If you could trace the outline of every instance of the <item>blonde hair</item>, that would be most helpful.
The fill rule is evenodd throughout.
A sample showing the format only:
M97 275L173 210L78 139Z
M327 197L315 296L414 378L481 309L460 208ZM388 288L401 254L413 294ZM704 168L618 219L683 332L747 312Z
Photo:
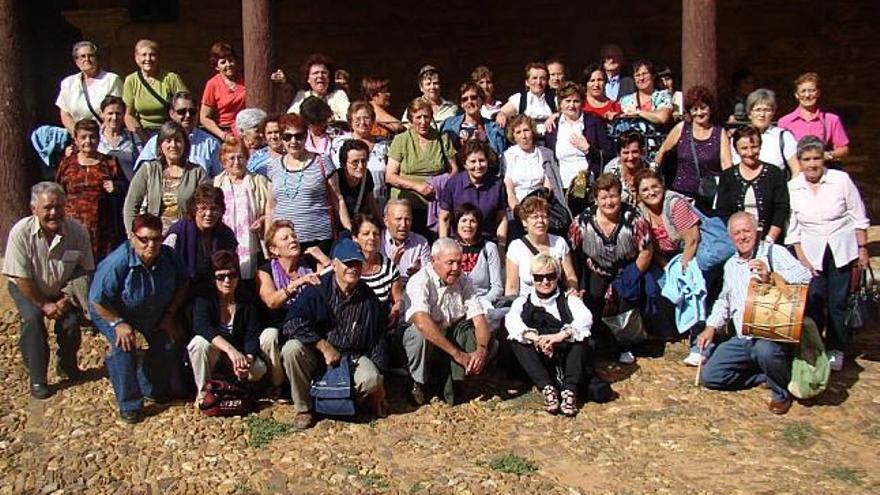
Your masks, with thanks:
M159 51L159 44L153 40L147 39L141 39L135 44L134 48L135 54L141 49L147 47L152 49L157 52Z
M559 261L551 255L547 253L539 253L533 257L530 266L531 274L550 268L558 275L561 271Z

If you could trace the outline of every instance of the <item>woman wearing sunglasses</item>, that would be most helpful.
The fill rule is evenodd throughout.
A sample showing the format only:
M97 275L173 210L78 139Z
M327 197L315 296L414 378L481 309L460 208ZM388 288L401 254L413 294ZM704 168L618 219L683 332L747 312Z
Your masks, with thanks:
M279 124L287 152L278 159L271 161L267 168L267 175L271 183L266 215L267 219L285 219L294 222L301 245L304 250L317 245L324 253L328 252L335 236L338 220L346 230L351 227L349 214L339 188L338 179L333 164L323 156L306 151L305 145L308 133L307 125L298 114L288 114L279 118Z

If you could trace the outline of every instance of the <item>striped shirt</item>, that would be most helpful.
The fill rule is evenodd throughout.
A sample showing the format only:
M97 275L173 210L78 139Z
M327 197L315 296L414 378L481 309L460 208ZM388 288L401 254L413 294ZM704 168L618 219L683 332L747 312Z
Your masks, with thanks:
M271 193L275 203L273 219L283 219L292 221L295 225L297 236L300 242L313 242L331 239L333 235L328 201L327 178L324 173L333 175L334 169L328 161L322 170L323 157L312 155L310 161L300 171L289 171L283 164L283 156L273 159L267 167L267 176L271 182Z
M389 299L391 291L391 287L394 282L400 279L400 274L398 268L386 257L380 254L381 261L380 268L376 273L370 274L362 273L361 278L374 292L381 303L386 303Z
M721 292L712 309L706 324L715 328L723 328L728 320L732 319L738 336L742 337L743 312L745 307L751 274L748 264L751 259L735 255L724 264L724 284ZM780 275L789 283L809 283L811 279L811 273L782 246L760 242L754 259L761 260L769 264L767 260L768 247L773 249L773 263L772 270Z

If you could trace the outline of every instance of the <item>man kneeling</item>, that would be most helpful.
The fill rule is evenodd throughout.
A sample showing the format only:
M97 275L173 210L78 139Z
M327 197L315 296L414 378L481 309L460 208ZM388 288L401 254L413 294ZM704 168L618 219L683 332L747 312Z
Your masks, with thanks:
M469 279L462 276L461 267L462 247L450 238L441 238L432 245L430 265L424 267L409 280L406 287L407 310L405 319L411 324L403 333L403 344L408 360L409 370L414 382L412 396L414 402L420 406L429 399L425 384L440 384L444 385L443 398L449 403L456 403L461 391L457 387L466 375L479 375L486 363L490 333L483 309ZM441 352L433 352L436 346Z
M770 268L768 264L768 255L772 249L771 268L789 283L809 283L812 275L784 248L771 243L759 242L757 224L754 216L745 212L738 212L731 216L728 223L728 231L738 253L724 264L724 285L708 319L706 328L697 338L697 344L702 351L710 345L715 337L716 329L724 327L729 319L733 319L737 335L718 345L702 369L701 381L707 388L721 390L734 390L748 388L765 382L771 390L770 411L776 414L785 414L790 408L792 399L787 389L791 373L791 349L789 345L768 340L751 338L742 334L743 316L750 278L756 278L767 284L770 279Z
M345 354L350 356L353 369L353 385L359 397L364 398L376 415L381 417L385 415L383 378L380 370L386 369L387 355L383 334L387 316L374 292L360 278L364 258L358 246L351 239L345 238L337 242L331 253L333 271L321 277L321 285L305 287L289 310L282 331L282 359L285 372L291 384L291 395L297 413L293 425L301 430L314 425L309 391L311 378L322 368L321 362L327 366L336 366Z

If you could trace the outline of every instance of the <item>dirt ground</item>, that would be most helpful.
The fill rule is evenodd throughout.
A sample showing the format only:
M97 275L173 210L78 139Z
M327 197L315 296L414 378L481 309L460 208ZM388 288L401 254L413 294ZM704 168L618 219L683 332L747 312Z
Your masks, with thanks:
M5 290L0 290L0 493L183 494L340 493L584 494L601 493L736 494L777 493L880 493L880 332L875 327L857 334L845 371L833 374L829 391L811 404L797 404L782 418L766 411L767 390L759 389L733 393L714 392L694 387L694 370L679 363L688 351L683 343L665 345L665 352L655 357L641 356L635 365L601 364L601 374L612 381L618 399L606 404L587 403L574 420L543 414L539 394L497 369L483 382L469 388L472 400L454 408L435 402L418 410L403 400L405 381L391 377L392 415L386 419L347 422L324 420L306 433L289 432L290 405L268 404L249 418L204 418L188 403L148 407L148 418L132 427L116 420L113 394L101 364L107 345L101 336L85 335L79 365L87 371L87 380L78 384L60 383L51 371L54 395L44 402L30 399L24 370L17 348L18 324Z

